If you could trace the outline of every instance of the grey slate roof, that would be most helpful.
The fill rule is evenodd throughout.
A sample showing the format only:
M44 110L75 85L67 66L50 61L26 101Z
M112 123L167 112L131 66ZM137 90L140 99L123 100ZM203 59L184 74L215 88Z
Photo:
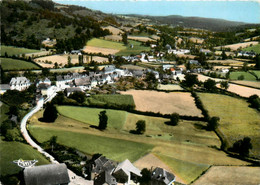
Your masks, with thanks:
M125 172L124 173L128 175L129 177L131 172L132 173L136 175L141 177L142 175L141 176L141 171L134 166L127 158L126 160L118 164L118 165L114 171L113 173L117 173L116 172L121 170Z
M104 184L111 185L115 185L117 184L116 179L116 178L112 176L109 172L105 171L104 171L98 175L94 180L94 185L100 185Z
M25 168L23 174L24 172L24 176L25 184L28 185L49 185L68 184L70 181L68 174L68 171L66 166L63 162L63 164L52 164L37 166L29 168Z
M162 168L156 167L158 168L155 168L152 172L151 179L155 181L159 181L165 183L163 184L167 185L171 182L175 180L175 176L171 173Z
M92 172L101 173L102 171L106 171L110 173L115 167L115 166L112 161L111 161L105 157L104 156L100 156L99 158L95 160L95 165L92 170Z

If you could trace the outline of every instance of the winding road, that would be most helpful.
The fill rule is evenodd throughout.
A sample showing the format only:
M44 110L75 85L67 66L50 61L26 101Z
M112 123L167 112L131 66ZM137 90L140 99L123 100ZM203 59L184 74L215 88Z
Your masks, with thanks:
M26 124L28 120L30 117L41 109L43 108L44 100L43 98L38 101L36 106L26 115L24 117L21 122L20 127L21 132L26 141L34 148L35 148L47 158L49 158L52 163L57 164L59 163L55 158L48 153L43 150L39 145L32 140L26 128ZM68 173L70 178L70 185L93 185L93 181L89 181L75 174L75 173L68 169Z

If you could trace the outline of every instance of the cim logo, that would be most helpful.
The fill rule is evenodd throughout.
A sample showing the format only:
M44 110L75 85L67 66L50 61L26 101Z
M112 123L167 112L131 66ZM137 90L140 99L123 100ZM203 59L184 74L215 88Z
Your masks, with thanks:
M23 168L32 167L39 161L37 160L26 160L21 159L13 161L15 163L20 167Z

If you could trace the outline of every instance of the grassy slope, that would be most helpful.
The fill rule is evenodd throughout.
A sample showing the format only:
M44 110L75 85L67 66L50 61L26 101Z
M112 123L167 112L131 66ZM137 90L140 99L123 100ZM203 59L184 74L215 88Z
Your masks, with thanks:
M73 107L73 110L71 109L72 107L70 106L58 106L58 109L59 113L67 117L86 123L93 125L98 126L99 122L99 118L98 115L100 112L101 111L105 110L103 109L90 108L82 107ZM123 111L111 110L107 109L108 123L108 127L120 129L124 124L127 116L127 112Z
M8 58L2 58L0 59L1 61L1 65L4 71L5 70L18 70L35 69L41 69L38 66L32 63L20 60Z
M8 116L9 115L5 114L9 112L9 106L7 104L3 103L2 104L0 110L0 116L1 114L0 119L0 126L2 122L8 118Z
M89 154L100 153L113 160L119 161L123 161L127 158L131 161L135 161L152 149L152 145L151 145L118 139L116 139L88 134L60 130L51 128L51 129L47 128L43 128L35 126L30 126L30 130L33 136L40 142L47 141L50 137L54 135L58 136L58 142L65 145L79 149L79 150Z
M127 55L136 54L140 54L140 52L145 51L149 51L150 49L149 47L143 46L142 47L141 42L130 40L128 40L128 43L130 44L128 44L126 49L122 50L115 54L118 55ZM131 44L133 45L133 48L130 48Z
M250 72L254 73L258 78L259 80L260 78L260 70L250 70Z
M259 54L260 54L260 44L259 44L249 47L243 49L243 51L253 51Z
M40 50L29 49L25 48L21 48L10 46L6 46L2 45L1 48L1 56L4 56L6 51L9 56L21 54L32 53L40 52Z
M91 39L91 40L87 42L87 46L92 46L97 47L108 48L112 49L123 50L127 48L123 45L123 43L111 41L104 40L102 39L95 38Z
M216 116L220 117L220 124L219 128L224 134L232 143L239 139L240 139L246 136L250 137L252 139L253 147L252 151L254 155L260 156L260 131L259 133L260 127L260 114L254 109L248 107L249 104L244 100L231 97L223 95L215 94L200 93L199 96L206 108L209 112L210 116Z
M30 160L37 159L39 162L35 164L37 165L47 164L50 162L42 156L38 151L34 149L30 146L22 143L16 142L7 142L0 140L0 174L3 175L11 174L15 174L22 170L21 168L16 165L18 164L13 163L13 160L23 159L26 160Z
M247 72L231 72L230 75L230 79L233 80L238 80L238 77L242 75L244 76L244 80L252 81L256 81L256 80L255 76L254 76L251 74Z

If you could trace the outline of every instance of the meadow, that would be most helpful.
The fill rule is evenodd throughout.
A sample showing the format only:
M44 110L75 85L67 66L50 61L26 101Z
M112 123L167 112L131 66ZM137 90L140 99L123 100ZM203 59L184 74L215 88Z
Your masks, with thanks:
M107 110L108 120L108 128L102 132L90 126L97 121L98 114L101 109L95 108L90 117L95 117L94 122L90 123L75 120L80 116L75 114L73 119L60 114L54 123L47 123L41 122L37 119L42 117L43 111L38 112L30 119L30 123L28 127L31 134L41 143L47 140L53 135L58 135L58 143L75 148L87 154L101 153L110 158L117 161L121 161L127 158L133 162L137 160L140 165L149 168L149 164L144 156L150 153L157 156L161 161L162 166L167 164L173 172L186 183L188 183L195 179L203 171L210 165L214 164L219 165L244 165L249 163L228 157L224 152L217 149L221 144L214 132L210 132L200 128L206 125L205 122L181 120L178 125L174 127L164 124L169 119L134 114L125 112L123 119L118 112L116 114L120 123L109 122L110 118L109 110ZM135 129L135 125L138 120L146 120L146 130L144 135L138 135L132 134L128 131ZM58 110L62 107L70 107L65 114L69 112L80 112L79 107L59 106ZM86 110L81 113L86 115L87 107ZM84 120L91 119L86 116ZM188 174L184 171L188 170ZM168 160L172 161L170 164Z
M223 133L228 142L230 146L236 141L246 136L251 138L251 142L253 146L253 148L250 153L252 157L252 155L258 157L260 156L260 114L254 109L250 108L248 103L245 100L218 94L200 93L199 92L199 96L206 109L209 113L210 116L217 116L220 118L220 122L219 129L221 133Z
M174 84L169 84L163 85L165 84L159 84L157 88L157 89L162 90L172 91L177 90L183 90L183 89L180 85Z
M27 62L22 60L7 58L2 58L0 59L1 61L1 65L3 70L21 70L36 69L40 69L40 67L30 62Z
M116 52L116 55L125 55L127 56L132 54L136 55L139 54L144 51L149 51L150 49L149 47L141 45L143 43L136 41L132 40L128 40L128 45L126 47L128 48L120 50L117 54ZM131 44L134 47L132 48L131 49Z
M153 91L141 90L131 90L124 92L119 92L122 94L128 94L133 96L136 107L136 110L144 111L144 112L148 111L157 113L158 111L162 114L168 114L177 113L181 115L198 116L202 116L200 111L195 105L194 99L192 98L190 93L182 92L173 92L169 93Z
M9 55L7 56L17 55L31 53L37 53L42 51L38 50L24 48L20 48L12 46L8 46L2 45L1 48L1 56L4 56L6 52Z
M238 166L212 166L206 173L193 183L195 185L205 185L212 184L213 181L215 185L232 184L258 184L260 181L260 175L259 177L260 171L260 167L256 167Z
M243 51L254 51L256 53L260 54L260 44L256 44L258 45L254 45L243 49Z
M10 175L19 173L22 169L19 167L12 161L22 159L25 160L33 160L35 159L39 161L36 165L41 165L50 163L44 156L30 146L26 144L18 142L8 142L2 141L0 138L0 154L1 152L0 159L0 174L3 175Z
M239 77L243 75L244 77L243 81L244 80L251 81L256 81L256 77L250 73L248 72L243 72L239 71L241 72L231 72L230 75L230 79L233 80L239 80Z
M87 46L91 46L96 47L106 48L120 50L126 49L126 48L122 42L115 42L101 39L97 38L95 38L91 39L91 40L87 42Z

